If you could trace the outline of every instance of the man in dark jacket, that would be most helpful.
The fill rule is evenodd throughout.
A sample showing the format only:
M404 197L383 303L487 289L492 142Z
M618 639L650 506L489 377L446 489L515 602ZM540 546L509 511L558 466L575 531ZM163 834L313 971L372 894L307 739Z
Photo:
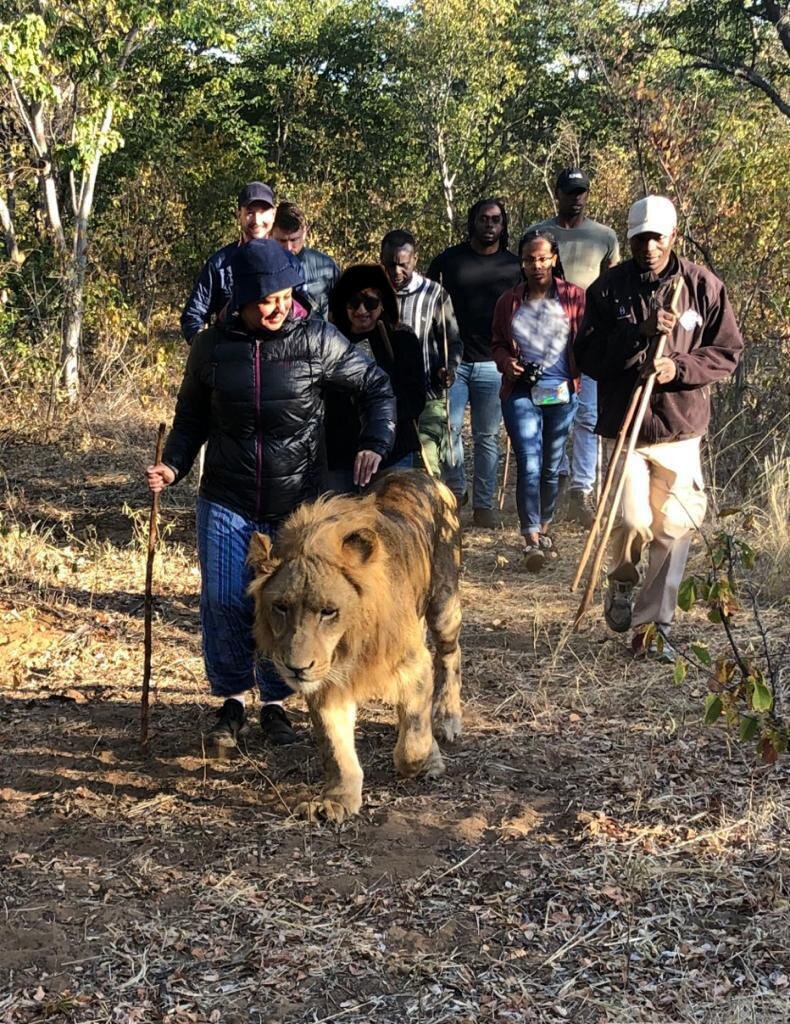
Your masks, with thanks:
M236 217L240 231L240 238L214 253L204 265L181 315L181 330L188 343L205 326L214 320L231 298L232 278L231 261L239 247L253 239L263 239L270 235L275 216L275 202L272 190L268 185L261 182L249 182L238 194Z
M444 286L450 294L463 345L463 357L450 392L450 426L453 457L445 463L445 480L461 504L466 500L466 482L461 435L466 405L470 405L474 453L473 520L476 526L489 528L501 525L501 516L493 508L499 455L499 434L502 416L499 395L501 378L491 353L491 327L495 305L500 296L520 280L519 258L508 250L507 215L502 201L493 198L477 201L468 212L467 241L448 248L433 260L426 275Z
M616 438L638 377L656 369L656 387L643 423L635 451L624 467L625 485L619 520L611 539L611 568L604 607L607 624L618 633L634 626L633 651L638 655L657 653L666 661L676 657L665 638L675 615L678 589L684 573L692 532L701 525L706 506L699 448L710 418L710 385L729 377L737 366L744 344L722 282L706 269L677 256L673 251L677 219L674 205L665 197L651 195L633 204L628 214L628 237L633 258L607 271L588 288L585 318L574 349L581 369L598 382L598 433L608 438ZM648 563L636 603L632 601L642 549L649 544ZM654 360L649 352L652 340L664 333L669 336L664 356ZM678 279L682 282L678 315L668 307ZM661 637L659 642L646 631L652 623Z
M203 444L208 441L198 500L197 530L201 580L201 621L206 672L213 694L225 699L208 740L218 748L232 746L244 721L245 693L257 682L262 696L261 727L271 743L291 743L297 738L280 703L291 692L270 663L256 658L252 633L252 603L246 593L251 577L245 560L253 532L274 534L285 517L302 503L324 491L325 465L323 440L324 390L329 387L356 395L360 427L354 469L354 483L365 486L391 448L395 430L395 403L387 374L354 347L332 326L320 320L293 317L293 290L303 283L301 263L274 240L253 240L237 249L232 261L233 293L225 325L202 331L192 344L162 462L146 469L149 488L155 493L185 477Z
M304 213L298 206L289 202L280 202L277 207L271 234L271 237L299 259L304 271L305 281L302 291L310 303L310 314L327 320L329 295L340 274L340 269L334 260L326 254L307 245L308 224Z

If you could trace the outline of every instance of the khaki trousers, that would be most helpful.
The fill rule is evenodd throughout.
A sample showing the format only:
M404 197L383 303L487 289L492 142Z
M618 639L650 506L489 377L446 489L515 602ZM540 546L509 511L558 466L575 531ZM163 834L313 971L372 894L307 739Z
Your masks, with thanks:
M684 574L692 533L703 521L707 505L700 460L700 437L686 440L641 446L635 449L625 465L625 483L618 520L611 537L609 579L637 584L640 577L638 567L644 546L649 545L647 568L634 605L632 624L636 626L651 623L668 627L674 619L678 590Z

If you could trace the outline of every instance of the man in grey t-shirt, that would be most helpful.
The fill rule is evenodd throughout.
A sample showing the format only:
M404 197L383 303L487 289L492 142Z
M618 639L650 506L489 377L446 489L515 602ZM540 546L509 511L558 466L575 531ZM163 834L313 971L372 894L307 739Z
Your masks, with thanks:
M565 276L568 281L586 289L600 274L619 261L619 248L617 236L611 228L585 216L585 209L589 193L589 177L579 168L569 167L559 173L556 184L557 216L532 225L529 230L549 230L557 240ZM591 525L595 511L594 491L597 471L598 441L594 432L597 418L597 386L594 380L583 374L574 427L569 502L570 516L586 526Z

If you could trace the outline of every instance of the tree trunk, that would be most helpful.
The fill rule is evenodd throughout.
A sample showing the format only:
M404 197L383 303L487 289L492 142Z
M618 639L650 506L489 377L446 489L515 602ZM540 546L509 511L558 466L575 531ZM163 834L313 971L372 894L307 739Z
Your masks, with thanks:
M75 219L73 255L65 273L64 306L60 359L63 384L70 404L79 398L79 376L82 352L82 326L84 314L84 288L87 263L88 223L91 214L96 180L105 140L112 123L114 105L111 100L106 107L92 161L81 185Z
M436 143L436 151L445 204L445 211L451 230L455 229L454 188L455 174L450 174L443 131L438 123L435 127Z

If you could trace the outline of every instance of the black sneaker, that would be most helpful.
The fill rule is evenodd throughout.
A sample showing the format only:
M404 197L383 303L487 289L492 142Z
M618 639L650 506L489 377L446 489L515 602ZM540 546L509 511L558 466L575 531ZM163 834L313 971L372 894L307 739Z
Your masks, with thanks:
M244 724L244 706L237 700L230 698L225 700L222 706L217 712L217 721L206 735L207 742L212 746L218 749L228 749L236 746L238 736Z
M578 523L585 528L589 529L594 521L597 509L593 490L586 492L577 488L569 490L568 503L568 510L567 514L569 519Z
M285 710L278 704L266 704L261 708L260 719L261 728L264 739L276 746L293 744L300 741L300 736L293 728Z
M610 629L619 633L626 632L631 627L634 584L629 582L610 580L604 595L604 612L605 620Z

